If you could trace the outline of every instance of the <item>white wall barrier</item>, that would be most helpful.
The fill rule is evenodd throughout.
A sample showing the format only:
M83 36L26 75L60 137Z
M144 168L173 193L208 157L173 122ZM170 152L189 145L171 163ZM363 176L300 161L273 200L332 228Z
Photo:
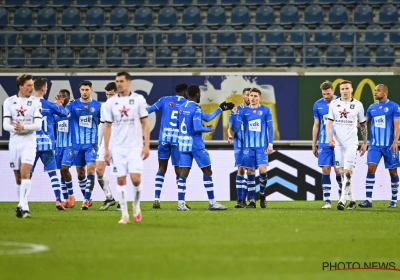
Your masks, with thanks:
M314 200L322 197L320 169L317 165L317 160L310 151L281 150L270 156L269 177L267 190L269 194L267 200ZM213 173L214 188L216 199L220 201L226 201L231 200L231 189L234 185L235 172L233 151L225 150L210 150ZM9 166L9 151L0 151L0 170L1 178L0 201L18 201L15 185L14 175ZM43 165L39 161L32 179L32 189L29 199L31 201L55 201L54 196L47 173L43 172ZM141 197L142 201L154 201L154 178L158 168L157 151L152 150L149 158L144 162L143 189ZM202 181L202 172L194 162L187 182L186 201L207 201L207 196ZM365 200L365 178L367 170L366 155L358 158L353 179L353 192L357 200ZM376 176L376 183L374 188L373 199L378 200L389 200L391 197L390 178L382 163L378 168ZM162 191L161 201L177 201L177 189L173 167L169 164ZM76 199L82 201L82 195L78 183L75 168L71 168ZM97 182L92 197L96 201L101 201L105 199L104 195ZM112 167L107 167L106 174L110 180L111 189L115 193L116 178L112 173ZM334 201L338 199L336 178L332 170L332 193L331 197ZM128 194L132 201L133 196L131 184L130 183Z

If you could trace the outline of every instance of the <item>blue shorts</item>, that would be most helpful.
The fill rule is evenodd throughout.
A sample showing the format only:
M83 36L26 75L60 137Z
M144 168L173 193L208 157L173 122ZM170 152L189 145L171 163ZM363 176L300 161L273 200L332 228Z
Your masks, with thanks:
M208 151L205 149L201 150L198 150L190 152L180 154L179 165L179 167L187 167L191 168L192 167L193 157L200 169L211 165L210 157Z
M243 153L243 149L236 149L235 151L234 149L235 163L235 167L241 166L242 165Z
M329 146L322 146L318 148L318 165L319 167L330 166L336 166L335 161L335 159L334 148Z
M75 144L71 146L66 148L65 149L62 160L62 165L69 166L69 167L73 165L77 167L84 167L88 165L89 164L96 164L96 162L97 152L98 148L96 144Z
M55 158L54 151L38 151L37 150L35 159L31 169L32 174L33 173L38 160L40 158L44 166L44 171L56 170L56 163Z
M259 166L264 165L268 166L268 156L266 152L267 148L245 148L243 152L243 157L241 166L245 168L253 168L257 169Z
M391 169L400 168L400 164L399 153L395 154L394 151L389 149L391 147L389 147L370 146L368 150L367 159L367 164L372 163L379 165L379 163L382 157L384 158L384 162L386 170L387 169Z
M61 170L62 161L65 149L67 148L64 147L56 147L55 156L56 163L57 169Z
M169 143L165 142L159 142L158 149L158 158L160 159L164 159L168 160L171 156L172 165L175 166L179 166L179 159L180 155L179 146L178 144Z

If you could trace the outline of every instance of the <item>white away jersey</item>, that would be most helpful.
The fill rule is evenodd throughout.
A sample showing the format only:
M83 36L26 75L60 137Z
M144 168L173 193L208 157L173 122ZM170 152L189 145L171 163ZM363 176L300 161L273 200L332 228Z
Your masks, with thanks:
M357 100L353 98L349 101L343 101L339 98L334 100L330 103L328 115L328 119L333 121L333 133L336 145L341 146L345 146L349 144L358 144L357 125L358 122L362 123L366 121L363 104Z
M32 96L28 98L22 98L17 96L19 95L15 95L8 98L4 101L3 110L4 110L3 115L4 118L9 118L13 125L19 122L24 125L33 124L36 118L42 119L42 105L39 99ZM36 131L28 131L19 133L14 132L10 132L10 140L18 142L28 142L32 141L36 142Z
M141 94L131 93L129 96L123 97L116 95L107 100L104 106L104 114L101 118L106 122L112 123L112 130L110 143L112 143L112 147L126 148L141 147L143 146L143 134L141 122L141 119L147 117L148 113L146 109L147 105L145 98Z

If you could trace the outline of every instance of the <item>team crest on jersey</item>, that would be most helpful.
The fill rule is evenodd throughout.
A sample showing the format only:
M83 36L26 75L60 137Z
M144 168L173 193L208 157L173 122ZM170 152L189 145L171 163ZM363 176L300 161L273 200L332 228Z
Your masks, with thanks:
M172 107L176 106L175 105L175 103L171 101L170 103L169 101L169 106Z
M93 114L95 111L96 111L94 107L91 107L90 110Z
M10 162L10 168L14 168L15 166L14 162Z
M355 104L350 104L350 109L354 109L355 108Z
M113 170L113 172L116 173L117 171L117 169L114 165Z
M344 118L343 117L347 119L347 115L351 112L347 112L345 107L343 110L344 111L339 111L340 115L340 118Z
M24 117L25 117L25 113L27 110L28 109L24 109L22 105L19 109L16 109L17 113L17 117L23 116Z
M122 106L124 107L120 110L117 110L120 112L121 116L122 119L124 116L128 117L128 113L130 110L129 108L125 107L125 105Z
M134 99L130 99L129 102L130 105L134 104Z
M339 166L339 161L336 161L336 166Z
M384 110L384 112L388 112L389 110L389 108L385 107Z
M258 115L262 116L263 114L263 112L262 111L258 111Z
M32 101L28 101L27 104L27 106L31 106L32 105Z

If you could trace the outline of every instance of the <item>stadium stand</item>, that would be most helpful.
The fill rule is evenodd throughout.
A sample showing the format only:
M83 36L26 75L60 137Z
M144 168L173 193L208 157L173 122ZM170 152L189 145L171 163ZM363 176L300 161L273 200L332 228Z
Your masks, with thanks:
M308 66L399 66L400 41L399 0L259 0L49 0L0 0L0 43L3 47L0 56L0 67L189 67L211 67Z

